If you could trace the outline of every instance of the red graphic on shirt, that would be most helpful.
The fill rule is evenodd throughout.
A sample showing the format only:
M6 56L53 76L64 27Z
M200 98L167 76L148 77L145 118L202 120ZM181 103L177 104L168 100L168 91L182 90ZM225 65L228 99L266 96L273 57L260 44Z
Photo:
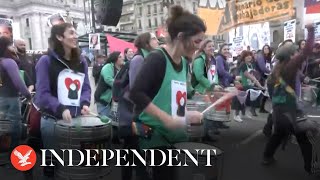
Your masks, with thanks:
M211 76L212 75L216 74L215 73L215 69L210 69Z
M80 88L80 84L81 85L79 80L73 80L70 78L66 78L65 80L65 84L68 90L70 90L71 86L71 85L75 85L77 90L81 89Z
M76 79L77 80L73 80L70 78L66 78L65 80L65 84L69 92L68 93L68 98L70 99L74 99L74 100L78 99L78 92L80 89L80 85L81 85L80 81Z
M185 111L187 96L186 92L177 91L176 96L176 102L178 106L177 113L178 116L184 117L185 115ZM183 97L183 104L180 103L182 103L181 99L182 100Z

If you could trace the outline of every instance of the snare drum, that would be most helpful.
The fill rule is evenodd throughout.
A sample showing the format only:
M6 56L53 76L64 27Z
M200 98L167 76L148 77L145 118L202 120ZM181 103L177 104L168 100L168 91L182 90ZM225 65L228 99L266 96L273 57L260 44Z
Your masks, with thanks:
M314 103L316 101L318 89L317 87L309 86L305 86L307 87L302 87L301 96L302 101L308 102L309 103Z
M208 105L209 104L204 102L205 97L202 95L196 95L192 100L188 100L186 105L187 111L196 111L201 112L205 110ZM203 137L204 137L205 133L204 132L204 125L202 124L191 124L187 126L187 132L188 136L191 140L195 139L199 139Z
M230 121L230 117L231 105L232 100L230 99L231 100L226 100L226 101L218 105L214 108L213 108L204 115L206 120L216 121L223 122L228 122ZM213 97L214 101L216 101L220 98L226 93L224 92L215 92Z
M210 179L215 180L220 179L221 173L222 175L223 161L223 152L219 149L213 146L207 144L199 143L187 142L183 142L185 143L178 143L173 146L177 149L180 149L182 153L183 151L181 150L188 150L193 156L194 157L198 158L198 166L195 165L190 158L186 156L187 155L183 153L179 154L178 159L181 163L181 164L185 164L185 163L189 165L188 167L182 166L178 168L177 169L177 180L194 179ZM217 151L215 155L211 150L210 157L210 158L212 166L206 166L207 162L207 154L205 150L201 155L200 152L203 149L207 150L208 149ZM197 155L197 153L196 149L201 149L199 150Z
M56 123L55 128L56 145L58 150L63 149L77 149L82 151L85 149L107 149L110 147L111 131L111 125L103 123L100 119L92 116L81 116L73 119L71 123L61 120ZM61 166L59 163L56 172L55 170L55 175L57 178L62 180L66 179L67 180L71 179L78 180L82 179L93 180L105 177L108 173L109 167L84 167L86 166L73 167ZM77 165L80 161L80 157L79 153L74 153L72 159L73 157L73 164ZM64 159L66 164L68 164L68 155L65 153ZM98 160L102 160L102 157L98 157ZM97 164L93 162L92 162L91 164Z

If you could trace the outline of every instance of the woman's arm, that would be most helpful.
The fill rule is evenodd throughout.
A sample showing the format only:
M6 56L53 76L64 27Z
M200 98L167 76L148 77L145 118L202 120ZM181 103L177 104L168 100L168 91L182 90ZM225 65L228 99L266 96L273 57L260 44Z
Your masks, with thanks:
M91 96L91 88L89 80L88 71L88 65L86 60L83 56L82 61L84 68L84 75L85 73L84 83L82 87L81 97L80 98L80 102L81 108L86 105L86 106L90 106Z
M41 57L36 66L36 80L37 78L36 87L37 91L36 95L37 105L38 105L40 109L47 109L49 110L59 117L61 117L64 110L68 109L67 108L59 102L58 98L52 95L50 87L49 71L50 57L46 55Z
M225 60L220 56L218 56L216 60L217 62L217 70L218 74L224 78L230 79L234 79L234 77L227 71L226 70L224 66L224 62Z
M13 84L18 92L19 92L24 96L29 99L31 98L31 95L22 79L21 78L19 73L19 69L15 61L11 59L3 59L2 61L2 65L6 71Z
M263 73L269 74L270 72L270 70L266 68L266 64L265 61L264 56L260 54L259 56L258 54L257 63L257 64L259 68L262 72Z

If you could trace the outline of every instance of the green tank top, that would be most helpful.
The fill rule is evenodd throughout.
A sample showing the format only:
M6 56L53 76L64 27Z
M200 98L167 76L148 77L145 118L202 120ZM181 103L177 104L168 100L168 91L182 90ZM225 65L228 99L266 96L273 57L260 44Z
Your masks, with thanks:
M254 84L250 79L246 77L244 73L246 72L244 71L248 71L248 73L249 73L254 70L254 68L252 64L248 65L249 64L246 64L244 65L246 69L242 69L240 73L241 79L242 84L245 89L247 89L253 86L254 86Z
M273 105L285 105L291 107L296 108L296 95L294 89L288 85L286 83L282 78L279 78L276 82L274 86L272 100Z
M187 64L186 59L182 58L183 69L179 72L175 71L169 59L162 49L160 49L166 59L166 70L164 78L160 88L157 94L151 102L170 115L174 116L175 115L185 117L187 96L187 75L186 77L187 69ZM175 143L179 142L188 141L187 135L185 130L171 130L166 128L162 122L158 119L144 112L139 115L139 120L153 129L153 133L150 139L141 138L139 142L142 149L153 148L163 146L169 146Z

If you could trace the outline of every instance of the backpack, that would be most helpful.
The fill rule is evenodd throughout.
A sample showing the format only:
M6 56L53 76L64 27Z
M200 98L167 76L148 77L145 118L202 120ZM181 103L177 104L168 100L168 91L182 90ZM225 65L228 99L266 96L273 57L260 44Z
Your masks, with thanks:
M124 94L128 89L129 91L129 75L130 61L129 61L125 63L125 64L117 74L115 77L112 89L112 97L113 101L118 102L119 102L120 98L122 98Z

